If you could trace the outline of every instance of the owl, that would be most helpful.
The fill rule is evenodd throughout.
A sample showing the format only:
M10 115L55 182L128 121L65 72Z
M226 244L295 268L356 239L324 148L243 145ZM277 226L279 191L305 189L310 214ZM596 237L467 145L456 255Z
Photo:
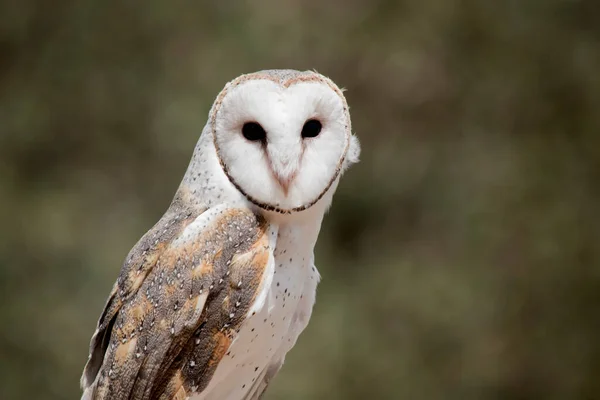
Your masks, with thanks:
M259 399L284 362L286 355L308 323L315 300L316 287L320 277L314 265L314 250L321 224L343 172L359 159L359 141L352 133L348 106L342 91L329 79L317 73L288 70L268 70L240 76L226 85L215 100L186 172L170 206L160 220L140 239L127 256L91 339L89 357L81 379L84 400L101 399L163 399L226 400Z

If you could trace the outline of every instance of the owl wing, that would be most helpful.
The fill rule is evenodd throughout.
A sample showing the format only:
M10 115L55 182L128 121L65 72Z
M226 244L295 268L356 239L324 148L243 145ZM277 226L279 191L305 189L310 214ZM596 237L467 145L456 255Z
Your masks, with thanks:
M90 344L90 356L82 377L83 399L184 399L193 392L201 392L208 384L218 364L227 351L233 336L247 316L265 300L262 289L273 268L273 252L276 233L263 218L246 209L232 209L219 205L198 215L188 211L167 213L155 227L143 237L130 253L108 300Z

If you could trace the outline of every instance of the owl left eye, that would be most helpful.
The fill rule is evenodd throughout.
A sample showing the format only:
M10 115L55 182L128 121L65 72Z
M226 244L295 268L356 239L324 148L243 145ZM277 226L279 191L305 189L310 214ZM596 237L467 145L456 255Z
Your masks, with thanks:
M302 129L302 130L301 134L303 138L311 137L310 138L318 136L321 131L322 127L322 125L319 120L313 119L309 119L311 120L306 121Z
M259 124L255 122L248 122L243 125L242 129L242 133L245 138L250 141L262 141L266 140L266 133L263 127Z

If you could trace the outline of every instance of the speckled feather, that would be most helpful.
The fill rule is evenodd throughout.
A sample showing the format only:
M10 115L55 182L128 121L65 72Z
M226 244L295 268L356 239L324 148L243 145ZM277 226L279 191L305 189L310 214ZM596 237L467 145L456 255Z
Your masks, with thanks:
M98 329L91 344L91 357L84 373L84 387L90 387L95 399L144 399L175 398L178 393L184 394L203 390L256 297L271 253L266 221L249 210L218 207L204 212L199 218L187 211L175 212L179 207L175 206L155 227L142 238L129 255L99 323ZM190 223L201 224L206 233L197 236L185 235L184 231Z

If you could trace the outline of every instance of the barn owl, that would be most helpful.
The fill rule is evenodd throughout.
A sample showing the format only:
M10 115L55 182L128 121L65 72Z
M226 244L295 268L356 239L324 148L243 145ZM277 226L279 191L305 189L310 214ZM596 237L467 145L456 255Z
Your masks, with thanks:
M329 207L342 173L359 158L359 141L352 133L348 106L341 90L329 79L317 73L288 70L268 70L244 75L228 83L216 98L187 170L170 206L160 220L140 239L127 256L91 340L89 358L82 377L83 400L102 399L161 399L228 400L259 399L283 363L286 355L308 323L313 307L319 275L314 265L313 252L323 217Z

